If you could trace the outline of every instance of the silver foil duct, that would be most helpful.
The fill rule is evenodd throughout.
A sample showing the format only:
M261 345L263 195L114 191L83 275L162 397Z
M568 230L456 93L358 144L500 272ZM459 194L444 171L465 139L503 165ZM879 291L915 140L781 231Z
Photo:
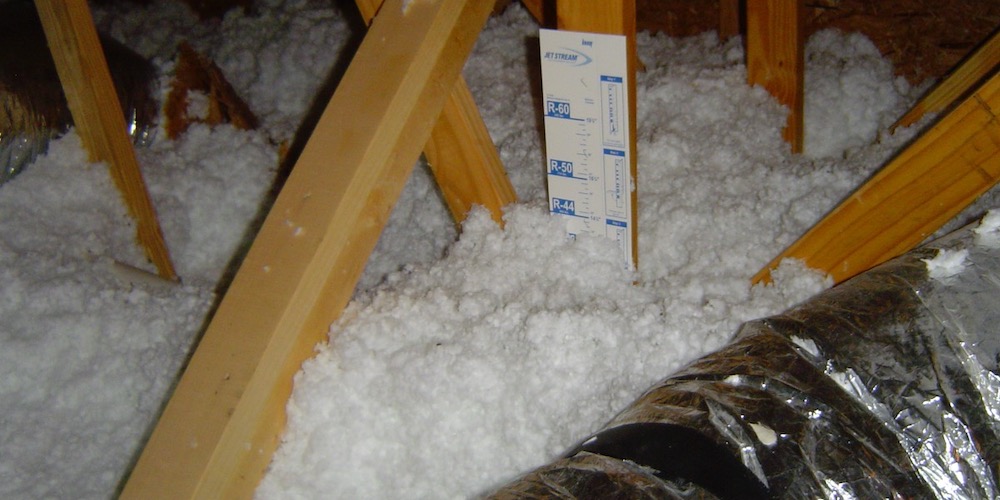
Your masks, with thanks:
M988 239L976 234L992 228L965 228L845 282L780 315L743 324L731 343L657 384L567 456L532 472L493 493L491 498L857 498L1000 498L1000 242L976 243ZM929 277L927 262L941 252L967 252L961 272L946 278Z
M38 155L44 153L50 140L64 133L74 124L33 2L15 0L0 5L0 75L0 184L17 174ZM128 134L136 145L144 145L150 142L155 131L159 107L154 95L157 73L153 64L111 38L102 36L101 41L109 69L116 88L124 116Z

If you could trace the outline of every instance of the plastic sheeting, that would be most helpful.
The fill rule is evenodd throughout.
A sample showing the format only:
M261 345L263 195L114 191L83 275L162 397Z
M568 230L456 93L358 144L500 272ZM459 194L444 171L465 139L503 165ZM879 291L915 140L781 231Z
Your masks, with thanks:
M15 0L0 5L0 108L0 184L17 174L38 155L46 151L50 140L65 133L73 123L34 3L21 0ZM157 73L153 64L113 39L102 36L101 41L109 69L121 104L128 133L136 145L144 145L150 142L155 131L159 107L154 95Z
M780 315L743 324L732 342L659 383L564 458L529 473L492 494L492 498L948 498L997 498L1000 457L1000 250L996 217L987 217L995 223L966 228L880 266L823 293ZM945 256L949 264L936 265Z

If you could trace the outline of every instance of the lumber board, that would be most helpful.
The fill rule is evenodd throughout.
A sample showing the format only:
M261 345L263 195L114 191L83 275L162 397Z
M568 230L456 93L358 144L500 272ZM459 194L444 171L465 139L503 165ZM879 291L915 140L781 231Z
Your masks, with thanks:
M741 0L719 0L719 35L721 39L726 39L739 36L741 32L740 27L740 6Z
M761 270L753 279L755 283L770 280L770 271L785 258L801 259L808 267L826 272L838 283L915 247L996 183L1000 177L1000 124L997 113L1000 108L1000 72L994 71L991 77L963 101L886 164L881 170L799 239Z
M1000 30L997 30L994 34L972 52L940 81L929 90L912 108L891 126L890 131L894 132L897 127L908 127L919 120L928 113L934 113L942 111L966 94L998 65L1000 65Z
M804 142L804 120L803 116L804 94L804 24L802 0L746 0L746 43L748 84L761 85L789 110L786 126L783 130L783 137L790 144L792 151L798 153L802 151Z
M627 70L630 76L628 89L629 115L629 152L631 160L630 169L636 188L631 191L630 201L633 224L631 235L632 260L638 268L639 263L638 248L638 232L639 222L637 198L638 187L636 133L637 111L636 75L642 66L638 58L636 44L636 0L612 0L597 2L589 0L557 0L556 5L556 20L558 29L606 34L622 35L626 36L626 46L629 54Z
M549 7L545 4L553 0L521 0L522 4L541 26L547 26L548 17L546 13Z
M611 0L599 2L593 2L585 0L558 0L556 4L557 24L558 29L562 29L598 33L624 35L634 38L636 27L636 9L634 0Z
M34 0L77 132L92 162L107 162L113 180L137 226L137 239L161 277L174 281L177 277L158 220L126 129L124 117L90 10L85 0Z
M494 221L503 226L503 207L516 201L516 194L486 126L464 78L460 76L451 93L424 149L424 155L456 223L460 224L474 205L480 205L489 210ZM361 14L368 23L375 16L383 0L355 0Z
M463 78L459 76L459 82L455 85L424 149L425 157L448 206L456 221L460 224L474 205L480 205L488 209L497 223L503 225L503 207L517 201L515 192L471 93Z
M124 488L122 498L245 498L252 495L279 442L294 376L345 307L394 204L490 12L492 3L472 0L387 0L380 10L316 126L189 363Z

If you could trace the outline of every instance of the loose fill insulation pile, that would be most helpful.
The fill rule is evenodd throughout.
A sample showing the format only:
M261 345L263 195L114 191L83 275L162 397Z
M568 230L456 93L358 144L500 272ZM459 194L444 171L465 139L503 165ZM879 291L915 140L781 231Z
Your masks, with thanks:
M806 154L792 155L780 135L786 111L762 89L747 87L740 39L721 41L712 33L681 39L640 32L637 50L647 69L638 76L639 270L634 275L620 269L615 246L589 237L570 242L547 212L538 94L537 23L517 3L489 21L463 71L521 200L507 209L505 230L476 210L458 234L425 166L417 165L357 288L355 299L296 378L285 439L257 494L262 498L460 498L480 495L556 458L602 426L658 380L730 341L741 323L782 311L828 287L829 281L791 261L778 269L772 286L750 287L749 278L880 166L924 125L890 134L885 131L925 87L912 88L862 35L823 30L810 38L806 50ZM235 10L214 21L202 21L179 2L93 6L99 30L153 62L159 76L159 102L164 103L182 40L214 62L260 121L256 129L194 123L174 140L161 128L136 151L182 284L166 285L132 279L122 266L148 267L105 165L91 164L73 131L50 139L44 152L0 187L0 498L113 498L151 427L267 201L276 178L283 144L308 131L311 106L322 106L363 31L356 15L322 0L259 0L250 11ZM945 228L951 230L985 212L998 198L992 191Z

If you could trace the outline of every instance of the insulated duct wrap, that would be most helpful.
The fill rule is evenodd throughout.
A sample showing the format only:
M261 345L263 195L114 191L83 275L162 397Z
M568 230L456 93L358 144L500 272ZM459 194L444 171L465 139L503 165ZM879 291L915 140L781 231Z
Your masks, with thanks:
M1000 252L996 229L986 224L963 229L845 282L780 315L743 324L732 342L656 385L566 457L534 471L493 493L492 498L942 498L999 498L1000 453ZM956 261L957 274L931 277L928 270L940 252Z
M38 155L46 152L49 141L67 132L74 123L34 4L21 0L0 4L0 75L0 185L17 174ZM157 77L154 65L122 44L106 36L100 37L106 61L120 101L128 133L134 144L140 146L148 144L155 132L159 106L154 95Z

